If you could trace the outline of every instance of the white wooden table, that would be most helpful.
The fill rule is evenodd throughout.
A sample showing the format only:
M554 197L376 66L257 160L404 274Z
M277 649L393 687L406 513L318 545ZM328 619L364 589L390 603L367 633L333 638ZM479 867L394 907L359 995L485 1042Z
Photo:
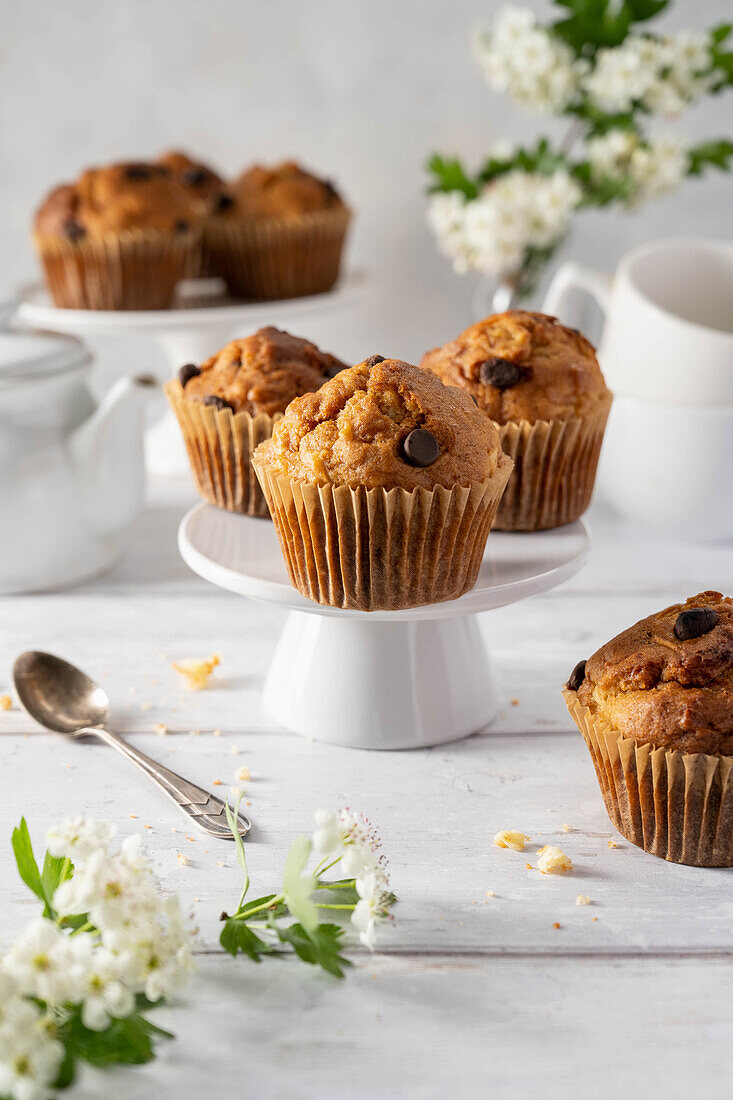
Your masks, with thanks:
M113 699L115 725L137 745L203 785L232 783L238 766L249 767L250 865L255 889L277 887L286 850L294 835L311 830L313 811L348 804L365 812L380 828L400 904L374 955L355 951L356 969L340 984L300 964L254 963L224 956L218 945L219 911L235 904L241 883L230 846L203 838L144 777L102 746L73 743L40 731L17 709L0 713L1 774L0 871L4 938L16 932L35 906L15 874L9 847L10 829L25 812L39 848L48 824L76 811L116 820L122 835L142 827L163 881L191 906L200 930L199 968L181 1004L156 1012L155 1019L178 1035L147 1068L83 1076L74 1097L191 1098L226 1093L256 1098L527 1097L722 1097L731 1095L730 1045L733 1040L733 896L731 872L668 865L633 848L612 832L587 753L566 712L558 689L576 662L641 615L707 587L733 592L732 550L663 545L591 512L594 546L590 562L574 580L552 593L493 613L492 641L506 705L490 729L463 742L414 753L359 753L301 740L274 726L260 704L260 684L284 615L211 587L190 573L177 555L175 537L180 516L195 499L188 484L158 482L125 561L111 574L75 591L2 600L0 692L7 689L11 660L26 647L46 648L66 656L99 678ZM223 659L211 689L194 694L181 688L170 660L217 652ZM559 843L575 862L572 874L552 878L526 869L539 844ZM496 849L492 837L503 828L517 828L533 837L525 854ZM591 896L592 905L576 906L578 894ZM179 865L177 851L190 856L190 866Z

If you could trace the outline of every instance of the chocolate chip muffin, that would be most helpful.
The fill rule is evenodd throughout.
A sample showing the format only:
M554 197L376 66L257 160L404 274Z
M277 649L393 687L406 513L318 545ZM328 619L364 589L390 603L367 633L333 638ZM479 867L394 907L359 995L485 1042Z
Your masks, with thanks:
M256 446L271 435L273 427L293 398L317 389L347 365L308 341L273 327L266 327L243 339L233 341L200 365L189 363L181 368L177 377L167 384L166 391L183 433L198 490L207 501L228 510L267 517L269 512L251 465L251 456Z
M421 365L437 374L446 384L457 386L469 392L480 409L498 426L503 449L514 459L515 469L494 523L497 528L507 530L540 530L577 520L590 503L602 441L612 397L606 386L592 345L578 331L562 326L557 319L544 314L515 310L492 316L468 328L454 341L425 354Z
M194 274L204 278L220 274L209 253L207 235L207 222L219 208L228 201L228 194L222 177L208 165L179 150L172 150L159 156L156 163L169 170L177 181L183 186L192 197L203 203L205 218L203 226L203 249L199 268Z
M336 281L351 213L331 181L322 180L290 161L271 168L255 165L243 173L220 198L209 225L207 236L213 261L236 297L264 299L287 298L329 291Z
M706 591L645 618L611 640L573 670L564 692L567 705L591 752L609 817L627 838L645 850L672 861L702 865L733 866L733 785L729 780L733 767L733 601L715 591Z
M491 522L513 463L502 452L496 428L463 392L443 385L437 377L406 363L376 355L334 377L319 390L292 401L270 439L258 447L253 461L275 523L293 585L305 596L320 603L366 611L402 608L457 598L475 584Z
M201 247L204 203L185 189L164 166L142 162L127 162L86 170L75 183L57 186L37 209L34 224L34 241L45 271L47 284L56 304L65 308L94 309L161 309L170 306L177 283L194 269Z

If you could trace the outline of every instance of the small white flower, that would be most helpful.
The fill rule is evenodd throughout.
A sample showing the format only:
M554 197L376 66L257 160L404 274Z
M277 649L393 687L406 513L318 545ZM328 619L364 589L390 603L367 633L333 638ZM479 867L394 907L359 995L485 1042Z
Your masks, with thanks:
M48 830L47 837L48 850L56 857L68 857L73 861L81 861L98 849L106 847L115 835L116 827L111 823L93 821L81 816L66 819Z
M21 934L10 947L4 958L4 968L17 983L23 995L35 997L50 1005L60 1005L73 1000L81 972L80 960L73 939L63 934L54 923L44 918L37 918L29 923Z
M83 979L75 996L75 1002L82 1005L82 1023L91 1030L105 1030L113 1018L121 1019L128 1016L135 1010L135 999L131 984L126 984L131 976L125 960L102 947L94 947L89 937L77 937L83 943L88 956Z
M378 875L372 871L356 879L356 889L360 899L353 912L351 921L359 931L361 942L373 951L376 938L376 927L386 918L388 910L388 895Z

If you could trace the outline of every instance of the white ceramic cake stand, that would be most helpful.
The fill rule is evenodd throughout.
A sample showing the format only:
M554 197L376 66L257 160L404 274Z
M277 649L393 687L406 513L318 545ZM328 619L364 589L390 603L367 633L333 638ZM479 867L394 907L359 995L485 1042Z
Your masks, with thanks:
M189 280L179 287L176 307L165 310L139 311L103 311L63 309L55 306L42 283L29 284L18 291L17 319L24 325L73 335L92 343L97 339L147 338L154 341L165 360L160 381L166 381L186 362L200 363L232 339L243 337L266 325L275 325L306 336L330 350L333 325L347 326L351 311L360 305L369 282L361 272L351 272L342 278L335 288L327 293L278 301L239 301L225 298L220 280ZM185 473L189 467L179 429L161 394L157 420L146 434L146 462L150 472L164 475ZM148 373L147 364L140 364L139 357L135 365L125 364L127 373ZM349 348L338 335L331 345L347 355Z
M357 748L398 749L428 746L461 738L486 726L494 717L500 703L477 614L547 591L578 572L589 551L589 533L582 521L548 532L528 534L491 533L476 586L460 599L401 611L358 612L322 606L302 597L290 584L273 525L265 520L238 516L202 503L191 510L180 524L178 542L182 557L197 574L223 588L258 601L286 607L289 613L264 683L264 704L283 726L310 738Z

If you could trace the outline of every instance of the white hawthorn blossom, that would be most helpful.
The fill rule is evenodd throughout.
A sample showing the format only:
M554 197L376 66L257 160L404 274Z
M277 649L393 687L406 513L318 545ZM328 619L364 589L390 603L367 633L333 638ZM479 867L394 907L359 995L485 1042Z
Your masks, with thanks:
M363 944L373 951L377 924L387 918L389 907L394 900L389 891L389 881L384 857L381 853L381 842L370 822L362 815L345 809L339 812L319 811L315 814L316 827L312 840L314 849L328 863L339 860L345 876L353 879L359 899L351 915L351 921L358 930Z
M549 248L564 236L571 216L582 195L580 187L567 171L560 168L549 176L515 169L491 180L476 199L469 201L459 192L437 193L431 197L428 210L428 224L436 236L440 250L451 260L457 273L472 270L501 277L521 268L529 248Z
M593 70L584 77L583 89L597 106L608 112L627 112L637 104L657 114L677 114L686 106L695 102L709 91L717 75L711 66L709 35L703 32L686 31L662 38L640 35L629 35L620 46L599 49Z
M487 81L494 90L509 93L522 108L542 114L562 112L577 96L582 78L589 70L588 61L576 59L571 47L538 24L536 17L530 9L509 7L500 13L490 31L477 33L475 40L475 53Z
M676 189L686 173L688 165L687 143L671 135L665 135L646 141L633 131L616 129L600 137L589 140L586 147L591 171L596 179L620 180L628 178L632 188L627 201L630 206L645 199L654 198Z
M83 971L82 956L73 938L63 933L52 921L42 918L38 918L31 921L20 935L11 945L3 960L4 971L14 979L23 995L37 998L49 1005L58 1006L73 1000Z
M108 822L97 822L80 816L65 819L59 824L49 828L47 832L47 846L50 853L57 857L67 857L73 861L84 859L99 849L107 846L114 836L116 831L115 825Z
M19 986L13 977L0 968L0 1095L17 1100L47 1100L50 1087L57 1075L64 1056L64 1046L53 1037L46 1014L34 1003L21 995Z

